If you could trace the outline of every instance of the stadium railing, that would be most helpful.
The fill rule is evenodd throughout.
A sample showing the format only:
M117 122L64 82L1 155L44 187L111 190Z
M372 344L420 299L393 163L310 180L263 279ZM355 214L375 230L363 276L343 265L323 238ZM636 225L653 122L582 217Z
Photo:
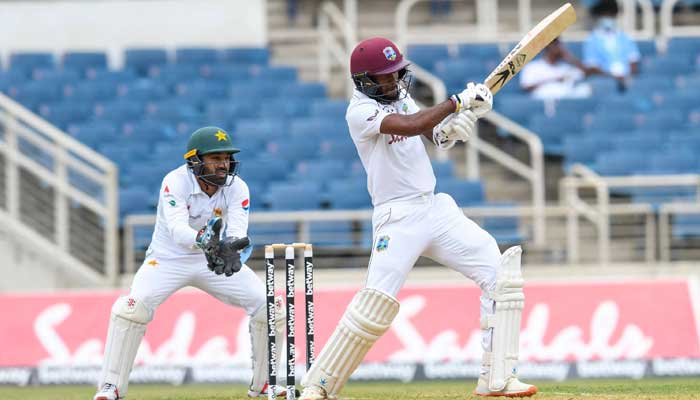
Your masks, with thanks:
M680 216L695 216L700 218L700 203L696 202L692 203L668 203L660 205L658 212L659 238L659 242L660 260L666 262L671 261L671 240L675 235L672 231L672 226L671 219ZM694 233L697 233L698 229L697 225L694 225Z
M111 284L116 281L118 270L118 211L117 168L114 163L77 141L3 94L0 94L0 152L2 159L3 180L0 189L3 195L0 204L0 221L10 228L10 234L20 237L30 246L58 263L79 273L95 283Z
M499 2L490 0L476 0L476 21L474 25L450 26L444 29L440 29L434 25L409 27L409 15L412 9L416 4L427 0L402 0L397 6L395 16L395 24L397 45L404 50L408 44L435 44L493 42L495 37L498 42L517 42L538 22L532 18L533 5L531 0L518 0L517 8L518 22L517 30L511 31L496 31L500 25L498 20ZM650 0L622 0L622 21L624 30L637 39L650 39L654 37L655 16L653 6ZM590 32L585 29L578 29L574 27L567 30L564 36L570 40L583 40ZM641 28L637 29L636 18L637 14L636 9L637 3L641 9ZM455 2L467 4L467 2Z
M601 176L582 164L573 164L568 175L560 180L560 201L567 211L566 225L567 251L567 259L569 263L577 263L580 257L579 246L580 241L579 218L584 218L596 226L598 245L598 261L603 265L611 262L611 216L640 215L645 218L645 243L644 248L646 261L654 262L656 258L656 217L657 207L649 203L629 203L611 204L610 188L669 187L680 187L685 186L695 188L696 200L700 200L700 175L691 174L679 175L660 175L646 176L642 175L624 176ZM580 189L595 189L594 204L589 204L579 194ZM659 223L665 225L660 231L661 240L668 240L668 222L659 220ZM667 204L658 207L667 214L679 208ZM664 247L668 248L667 242L662 242L662 259L668 255L664 254Z
M661 49L665 51L669 40L674 37L681 36L700 36L700 25L695 25L677 26L673 24L673 12L675 5L681 0L664 0L660 7L659 16L659 45Z

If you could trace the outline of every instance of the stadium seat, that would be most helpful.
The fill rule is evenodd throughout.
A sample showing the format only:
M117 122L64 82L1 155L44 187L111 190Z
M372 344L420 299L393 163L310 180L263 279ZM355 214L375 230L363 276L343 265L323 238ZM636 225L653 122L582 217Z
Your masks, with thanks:
M594 168L599 174L612 176L633 175L639 171L643 171L648 163L648 154L633 153L625 151L613 151L598 152Z
M279 88L278 94L283 97L289 99L297 98L306 101L313 99L323 98L326 97L326 88L324 84L320 83L288 83Z
M636 43L643 58L648 58L657 56L656 44L654 40L638 40Z
M253 118L237 119L235 131L240 135L256 137L268 139L283 137L288 135L287 120L280 118L267 118L263 119Z
M309 102L303 101L290 101L285 98L276 98L278 99L273 99L266 102L264 107L260 107L259 114L262 117L285 117L289 118L308 117L311 106Z
M315 246L324 247L338 247L342 248L347 247L352 247L354 243L354 238L353 221L313 221L309 223L309 230L310 240Z
M370 209L372 206L371 199L367 190L367 181L363 178L350 178L341 180L334 180L328 183L328 190L326 198L332 209Z
M154 120L141 120L124 124L120 140L138 143L155 143L167 140L177 135L173 129L162 121Z
M454 175L454 163L450 160L439 161L437 160L432 160L431 164L432 164L433 171L437 179L446 178L452 178Z
M218 64L203 65L200 70L200 75L205 78L222 81L229 83L237 81L246 81L252 77L250 65L246 65L227 63L216 63Z
M10 96L23 105L35 111L37 111L40 104L52 103L61 100L63 84L47 81L33 81L20 85L13 85L8 91Z
M458 46L459 58L470 60L473 62L480 62L482 66L486 66L488 61L498 63L503 57L497 45L495 44L462 44Z
M655 105L651 97L652 93L651 92L637 91L637 94L627 93L619 95L615 94L604 96L597 104L596 110L602 113L607 113L611 110L615 110L624 113L648 112L654 109Z
M144 102L133 100L120 99L115 101L107 103L99 104L94 108L94 117L99 120L110 121L116 124L120 125L128 121L133 121L139 119L144 115L146 106Z
M661 57L649 58L642 63L641 70L643 74L654 74L659 75L663 74L667 76L674 76L686 74L692 71L692 62L690 56L686 54L683 56L677 54Z
M319 117L340 118L344 119L349 104L346 100L324 99L320 99L312 102L311 107L311 115Z
M682 128L685 122L685 115L681 110L670 108L661 113L649 113L642 116L640 127L644 129L659 130L676 130Z
M44 118L64 131L69 124L83 121L91 117L93 113L93 106L91 103L75 102L64 102L62 103L57 103L41 105L39 109L39 114Z
M528 121L533 115L544 114L544 105L543 101L534 99L524 96L517 96L509 95L507 96L496 97L494 100L494 108L509 118L521 124L527 124Z
M125 66L134 70L140 75L144 76L147 74L150 67L167 63L167 52L163 49L127 49L125 52Z
M154 210L143 200L150 197L151 194L148 187L142 186L131 186L133 187L121 188L119 192L120 218L130 214L146 213L150 214Z
M557 114L566 114L570 115L575 113L581 116L587 113L590 113L594 111L598 102L598 98L592 97L590 98L580 98L582 99L570 98L560 99L556 101L555 109Z
M279 82L292 82L296 81L298 76L297 72L297 68L285 66L260 66L250 68L250 74L253 79L260 79Z
M65 97L71 101L99 102L111 100L117 96L117 85L115 82L101 81L91 81L81 81L73 85L67 85L64 91Z
M275 243L279 242L288 243L298 242L297 231L297 224L293 222L278 222L262 223L254 222L249 225L248 235L254 244ZM263 208L262 207L261 203L253 199L251 207Z
M289 133L293 137L315 138L319 140L324 139L342 137L346 135L348 130L347 125L344 120L308 117L309 118L298 118L291 121L291 125L287 128Z
M90 69L85 70L85 77L90 80L103 81L113 81L119 83L125 84L134 80L138 78L137 77L136 73L133 69L126 68L118 70L98 69Z
M38 68L51 68L55 67L55 62L53 54L46 52L17 52L10 55L9 65L12 70L18 69L27 71L31 71Z
M637 126L637 114L616 110L616 113L611 113L600 111L593 116L590 121L584 121L584 125L583 127L585 131L603 131L607 132L624 131L629 131L634 130Z
M252 160L244 162L241 167L240 176L248 182L261 182L266 183L276 181L283 181L289 172L289 164L286 160L274 158L264 154L262 154Z
M296 210L309 210L318 209L321 204L320 186L314 181L302 181L292 183L282 182L284 183L271 184L268 191L264 197L265 201L269 206L270 210L285 210L289 211Z
M197 109L194 104L190 103L184 99L177 99L175 100L166 100L155 103L151 103L147 108L146 118L153 119L158 119L174 123L176 123L185 119L203 119L203 115Z
M457 178L443 178L437 180L436 193L442 192L448 194L454 198L458 205L462 207L471 206L483 203L485 198L483 184L479 181L462 180Z
M229 48L222 51L223 61L239 64L252 64L267 65L269 61L269 50L266 48Z
M605 96L610 95L616 93L620 91L620 87L618 82L613 79L606 77L593 77L586 80L587 83L591 86L594 96Z
M280 97L281 93L281 89L279 83L275 81L271 81L252 79L251 80L239 82L233 82L229 88L229 97L238 100L250 100L251 94L255 94L256 100L266 100ZM290 96L294 98L299 96Z
M690 56L692 57L700 55L700 44L696 37L673 37L668 43L666 54L670 57L678 55L682 57L685 56Z
M211 100L205 103L204 109L208 121L214 125L235 125L235 121L240 118L248 118L254 115L258 112L258 108L256 102L244 101L237 101L232 99L230 100Z
M83 71L89 68L96 69L107 69L107 55L103 52L68 52L63 55L62 63L63 68L72 68Z
M113 123L105 121L91 121L87 122L69 125L67 132L77 140L95 149L102 143L116 141L118 137L117 127L115 127Z
M581 135L568 136L563 139L564 170L568 170L574 163L581 163L591 167L595 164L597 153L613 149L613 135L607 132L596 132L595 136L587 132Z
M430 71L433 70L435 62L439 60L443 60L449 58L449 53L446 45L412 45L407 47L407 58L412 62Z
M318 157L321 158L350 161L354 160L358 157L355 145L350 138L344 139L340 138L329 140L321 140L319 147Z
M340 160L334 160L325 159L319 160L301 161L297 163L295 171L288 176L289 181L302 182L315 182L321 184L345 178L348 174L346 164Z
M179 64L193 64L197 65L206 64L216 64L220 58L218 50L211 48L180 48L175 50L175 61Z
M435 63L434 68L434 73L445 82L448 92L457 92L463 90L467 82L472 81L481 82L489 72L483 63L477 62L473 59L451 59L449 60L442 60Z
M648 152L651 154L651 167L648 169L649 173L668 174L697 173L700 165L697 158L697 154L695 151L688 149L675 149L672 151L661 153Z
M69 68L63 69L54 69L36 68L32 74L32 78L36 81L49 81L64 85L74 83L81 79L79 70Z
M318 153L319 145L318 141L314 140L305 140L302 138L279 138L277 139L269 140L266 145L267 153L271 156L282 159L287 160L291 162L297 160L308 160L313 158Z
M124 83L118 86L118 96L121 98L127 98L130 100L142 102L155 102L161 100L163 100L171 94L166 84L152 79L140 79Z
M205 103L213 99L219 99L227 97L228 90L224 82L199 79L175 84L175 92L179 98L183 98L192 103L197 105L198 108L203 108Z
M186 64L163 64L159 65L151 66L148 71L148 75L149 77L165 84L169 86L173 86L186 81L190 81L198 79L200 76L200 68L198 65Z

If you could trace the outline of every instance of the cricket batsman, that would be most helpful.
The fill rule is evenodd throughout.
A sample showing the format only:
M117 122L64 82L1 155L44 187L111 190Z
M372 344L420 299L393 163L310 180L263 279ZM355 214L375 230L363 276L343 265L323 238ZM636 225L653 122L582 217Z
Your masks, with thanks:
M364 288L355 295L333 333L303 380L302 400L334 399L375 342L388 330L400 307L396 297L418 257L425 256L459 272L479 285L482 291L480 302L483 360L475 394L482 396L526 397L537 393L536 387L519 381L516 375L521 314L524 303L522 275L520 269L521 247L511 247L502 255L494 238L464 215L451 196L443 193L434 194L436 180L421 135L441 149L451 148L457 141L467 141L478 119L492 109L492 93L485 85L469 83L466 89L434 107L420 110L407 91L411 82L406 68L410 65L393 42L383 38L372 38L359 43L351 54L350 67L355 89L346 114L349 130L368 177L368 190L373 202L373 246Z
M176 291L186 286L197 287L229 305L243 308L250 318L253 376L248 393L249 397L267 396L267 390L273 390L280 395L287 393L280 387L268 388L266 295L264 284L245 263L251 250L247 235L250 200L248 186L237 174L238 163L233 155L240 151L234 147L229 134L218 127L202 127L190 136L185 156L186 163L166 175L161 184L154 233L143 264L135 275L128 295L117 299L112 308L100 381L94 400L114 400L124 398L127 393L129 376L141 341L157 307ZM275 325L278 338L276 343L282 343L285 317L284 308L279 303Z

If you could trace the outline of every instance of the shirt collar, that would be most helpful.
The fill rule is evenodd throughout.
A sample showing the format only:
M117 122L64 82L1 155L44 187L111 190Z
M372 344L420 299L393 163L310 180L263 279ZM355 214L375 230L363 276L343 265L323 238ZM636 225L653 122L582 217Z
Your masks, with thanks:
M192 195L201 194L205 194L202 190L197 179L194 174L190 168L187 168L187 171L188 177L192 183L192 189L191 193Z

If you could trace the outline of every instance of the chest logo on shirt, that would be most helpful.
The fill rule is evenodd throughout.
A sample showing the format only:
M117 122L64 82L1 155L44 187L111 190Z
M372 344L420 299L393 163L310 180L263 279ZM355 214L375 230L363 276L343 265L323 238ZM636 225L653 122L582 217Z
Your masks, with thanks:
M376 249L379 252L386 250L388 247L389 242L390 238L388 235L384 235L380 237L379 238L377 242Z
M214 208L213 213L213 215L217 217L221 217L223 214L222 209L217 207L218 208Z
M241 205L244 210L247 211L249 210L249 199L246 199L242 201Z
M408 139L408 137L406 136L395 135L391 135L391 138L389 142L387 143L390 144L390 145L398 142L402 142Z
M168 203L172 206L174 206L172 207L176 206L176 204L175 200L170 200Z
M371 116L366 119L367 122L370 122L375 120L379 113L379 111L380 110L376 109L374 115Z

